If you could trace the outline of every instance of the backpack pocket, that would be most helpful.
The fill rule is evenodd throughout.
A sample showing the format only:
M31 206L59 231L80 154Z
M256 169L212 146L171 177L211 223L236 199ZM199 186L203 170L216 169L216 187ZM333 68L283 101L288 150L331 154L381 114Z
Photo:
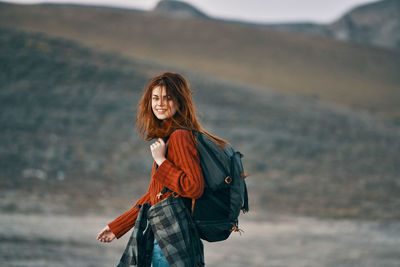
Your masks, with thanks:
M230 215L230 188L226 188L212 192L207 190L200 199L196 200L194 208L192 213L194 220L201 220L205 221L218 220L218 221L225 220L232 217Z
M199 234L202 239L207 241L210 242L214 242L226 240L230 235L232 231L232 227L236 224L230 220L210 220L208 221L195 221Z

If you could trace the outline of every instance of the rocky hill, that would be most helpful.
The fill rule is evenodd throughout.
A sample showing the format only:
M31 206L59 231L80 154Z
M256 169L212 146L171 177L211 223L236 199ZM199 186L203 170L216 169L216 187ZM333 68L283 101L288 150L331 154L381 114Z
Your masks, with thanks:
M267 27L279 30L292 32L309 34L310 35L321 36L363 44L388 48L393 50L400 51L400 1L396 0L384 0L360 6L349 11L336 21L330 24L324 25L309 23L300 23L280 24L268 25Z
M266 24L267 28L271 28L283 31L301 33L316 36L322 36L340 40L350 41L356 43L388 48L393 50L400 51L400 1L396 0L381 0L376 2L367 4L354 8L343 15L337 20L329 24L305 23L292 23ZM207 18L217 20L216 18L212 18L189 4L179 1L161 0L153 11L167 15L182 17L186 17ZM231 23L236 24L259 26L259 25L243 22L230 21Z
M151 64L145 61L125 59L117 54L101 53L67 40L57 39L40 34L0 29L0 207L3 212L61 213L116 212L128 208L147 189L151 160L148 144L140 139L133 129L135 110L142 88L151 76L165 69L179 71L189 79L202 122L206 129L228 140L245 155L245 163L252 209L265 213L269 211L318 216L381 219L399 218L399 186L400 126L374 116L328 105L312 97L288 96L217 80L211 77L166 66Z
M337 39L351 41L359 43L390 48L400 52L400 1L396 0L384 0L355 8L343 16L337 21L327 27L331 36Z
M178 17L189 18L193 17L194 18L209 18L206 14L193 6L187 3L181 1L169 0L163 0L158 2L156 6L152 11L152 12L160 14L168 15Z
M400 54L386 49L381 49L318 37L312 37L298 34L278 32L270 29L207 19L187 18L159 15L154 13L135 10L69 5L20 5L0 3L0 27L36 33L40 32L52 36L73 40L91 48L108 52L112 51L126 57L148 61L189 70L244 85L271 89L278 92L315 97L334 104L394 117L400 117L400 110L398 89L400 85Z

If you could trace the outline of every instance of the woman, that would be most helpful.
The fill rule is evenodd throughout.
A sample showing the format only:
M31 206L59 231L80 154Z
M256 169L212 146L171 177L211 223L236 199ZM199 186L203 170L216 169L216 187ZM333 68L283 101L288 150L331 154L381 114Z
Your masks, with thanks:
M186 199L196 199L202 196L204 185L204 181L201 169L196 140L191 131L201 131L213 139L222 147L227 142L205 132L202 128L197 119L189 85L185 78L176 73L166 72L153 78L146 87L138 107L137 126L139 132L145 140L157 139L150 147L151 153L154 160L149 188L146 194L142 196L132 208L111 222L98 234L97 239L102 242L109 242L122 236L134 226L141 206L146 203L153 205L171 196L173 192ZM152 261L153 266L169 266L165 256L161 251L155 238ZM164 188L169 188L167 192L160 194ZM168 142L168 154L167 149Z

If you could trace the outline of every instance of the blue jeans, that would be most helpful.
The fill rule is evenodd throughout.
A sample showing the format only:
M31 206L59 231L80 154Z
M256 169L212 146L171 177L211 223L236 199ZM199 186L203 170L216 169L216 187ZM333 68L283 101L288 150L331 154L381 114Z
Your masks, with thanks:
M152 257L152 267L170 267L170 266L163 253L156 240L155 238L154 241L154 245Z

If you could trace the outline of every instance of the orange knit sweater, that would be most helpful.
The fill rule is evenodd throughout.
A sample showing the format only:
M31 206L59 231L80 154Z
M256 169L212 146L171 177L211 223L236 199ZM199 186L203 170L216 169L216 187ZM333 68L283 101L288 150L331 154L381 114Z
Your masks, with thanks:
M138 206L147 202L152 205L172 195L168 192L158 199L157 195L165 186L181 196L195 199L201 197L204 189L204 181L200 165L199 157L196 146L193 141L191 131L180 129L175 131L170 135L168 147L167 159L155 170L156 163L154 161L151 176L151 181L147 193L141 197L131 209L124 213L108 224L111 231L119 238L134 226L139 210Z

